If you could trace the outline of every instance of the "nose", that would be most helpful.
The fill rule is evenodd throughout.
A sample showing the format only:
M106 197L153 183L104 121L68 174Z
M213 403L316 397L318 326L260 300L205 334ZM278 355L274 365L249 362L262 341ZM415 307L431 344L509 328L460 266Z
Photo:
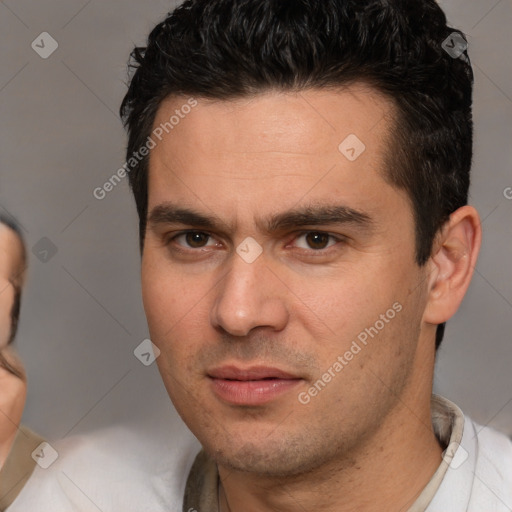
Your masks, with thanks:
M247 336L251 330L260 327L268 328L274 331L282 331L288 322L289 314L285 301L285 287L267 266L263 254L254 262L248 263L234 253L228 272L215 289L216 296L211 311L211 322L214 327L225 331L233 336Z

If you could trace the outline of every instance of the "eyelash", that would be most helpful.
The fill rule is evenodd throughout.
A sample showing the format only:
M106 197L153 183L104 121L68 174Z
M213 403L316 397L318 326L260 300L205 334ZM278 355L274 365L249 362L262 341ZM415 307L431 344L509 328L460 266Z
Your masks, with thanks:
M328 246L322 249L309 249L299 248L299 250L307 252L311 254L318 254L320 255L325 254L332 248L341 243L346 242L347 238L337 234L336 236L324 231L312 230L297 232L293 240L294 241L306 235L311 234L326 235L330 239L328 243L333 240L337 243ZM190 234L199 234L206 235L211 239L215 238L209 233L204 231L194 230L185 230L168 237L165 241L165 246L171 246L180 237ZM202 250L213 246L206 246L197 248L183 247L176 243L173 249L174 251L188 254L201 251Z

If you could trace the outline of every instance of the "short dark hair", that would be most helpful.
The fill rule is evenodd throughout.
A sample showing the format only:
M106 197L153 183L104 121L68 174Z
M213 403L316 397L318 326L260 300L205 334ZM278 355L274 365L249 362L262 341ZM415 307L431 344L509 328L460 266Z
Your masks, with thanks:
M450 55L443 44L454 33L459 41L466 41L463 33L447 25L446 15L434 0L186 0L151 31L146 46L135 48L131 54L132 78L119 112L128 130L127 160L143 146L150 135L158 108L164 99L171 96L192 95L209 99L229 100L273 90L296 92L314 88L334 88L359 82L366 83L393 100L397 113L391 130L393 151L388 151L384 178L391 184L406 191L410 199L415 219L416 261L420 266L428 262L436 235L453 211L467 203L472 152L473 125L471 113L473 74L466 51ZM148 199L148 156L128 168L130 185L135 197L139 218L140 247L142 252L145 234ZM436 349L442 340L444 323L437 328Z

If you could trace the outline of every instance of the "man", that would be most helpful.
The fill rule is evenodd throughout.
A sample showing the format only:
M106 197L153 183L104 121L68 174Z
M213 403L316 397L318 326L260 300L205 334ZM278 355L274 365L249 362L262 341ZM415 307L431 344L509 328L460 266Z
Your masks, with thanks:
M512 511L512 444L505 436L469 420L451 401L431 395L434 363L446 321L456 312L470 283L481 240L479 214L467 203L472 147L472 73L462 34L447 26L445 16L434 0L382 1L189 0L152 31L146 48L133 51L135 72L121 110L129 132L127 165L140 219L143 298L153 343L159 348L158 366L171 401L203 447L191 467L184 453L174 465L187 480L184 495L178 470L171 479L159 475L152 500L139 500L127 484L133 510L169 510L178 499L183 511L217 512L308 511ZM119 489L107 501L108 484L97 479L102 491L87 486L87 498L100 510L119 510ZM62 491L53 494L53 505L39 510L64 510ZM36 503L33 493L17 505ZM53 489L47 474L46 489Z
M24 243L19 228L7 217L0 215L0 412L0 510L3 510L15 499L30 476L36 463L30 455L43 440L27 428L20 425L26 398L26 376L22 365L11 346L16 334L20 310L21 294L26 272L26 256Z

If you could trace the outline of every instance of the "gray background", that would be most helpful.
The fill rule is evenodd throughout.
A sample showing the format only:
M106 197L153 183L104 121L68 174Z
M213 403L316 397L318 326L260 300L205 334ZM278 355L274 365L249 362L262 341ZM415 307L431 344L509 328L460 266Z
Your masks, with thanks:
M100 201L91 195L94 188L102 185L124 162L125 135L116 112L125 91L127 56L135 44L142 45L148 32L175 4L165 0L4 0L0 4L0 209L17 217L23 227L30 253L30 271L17 344L29 376L29 395L23 422L52 439L142 417L154 417L163 424L174 413L154 365L145 368L133 355L133 350L148 335L140 295L136 212L125 181ZM512 201L503 192L512 185L512 77L510 56L512 15L512 0L449 0L442 3L452 25L467 32L476 77L474 110L476 133L471 203L481 212L484 230L484 245L469 293L459 312L449 323L438 361L434 389L453 400L477 421L512 434L512 313L511 228ZM47 59L42 59L30 45L45 30L58 42L58 49ZM34 245L41 252L42 237L49 238L58 251L44 263L31 252Z

